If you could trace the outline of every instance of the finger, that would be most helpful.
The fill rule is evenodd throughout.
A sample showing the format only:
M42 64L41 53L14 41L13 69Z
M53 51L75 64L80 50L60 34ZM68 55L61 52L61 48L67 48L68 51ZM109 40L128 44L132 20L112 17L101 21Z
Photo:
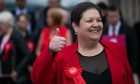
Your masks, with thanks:
M64 45L59 45L58 48L60 49L64 48Z
M65 45L67 43L62 41L58 44L61 45Z
M58 45L57 51L61 51L64 47L63 45L59 46Z
M66 39L64 37L60 37L60 40L66 42Z
M56 28L56 36L59 36L60 35L60 31L59 28Z

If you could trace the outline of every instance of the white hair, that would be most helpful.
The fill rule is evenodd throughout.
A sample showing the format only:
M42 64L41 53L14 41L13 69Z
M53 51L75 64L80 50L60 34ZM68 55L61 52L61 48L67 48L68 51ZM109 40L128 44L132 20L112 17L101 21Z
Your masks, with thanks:
M0 22L3 22L12 26L14 26L14 17L11 12L7 11L2 11L4 12L0 12Z

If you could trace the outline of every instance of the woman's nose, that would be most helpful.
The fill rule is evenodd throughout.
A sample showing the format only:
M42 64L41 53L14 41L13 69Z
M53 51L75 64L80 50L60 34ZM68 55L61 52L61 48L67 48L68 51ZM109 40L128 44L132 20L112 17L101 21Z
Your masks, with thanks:
M95 19L92 24L93 27L97 27L99 25L97 21Z

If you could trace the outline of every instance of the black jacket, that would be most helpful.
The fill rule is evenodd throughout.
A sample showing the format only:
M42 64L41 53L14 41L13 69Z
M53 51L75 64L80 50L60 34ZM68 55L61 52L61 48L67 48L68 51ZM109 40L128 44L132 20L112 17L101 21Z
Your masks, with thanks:
M126 38L126 46L128 58L130 64L133 72L137 72L138 71L137 67L138 61L137 62L138 56L138 48L137 44L138 46L136 35L136 31L135 33L134 29L130 28L126 23L122 22L121 21L120 31L119 29L119 34L125 34ZM107 23L104 28L103 35L107 35L108 33L109 26Z
M4 55L7 50L5 46L4 49L0 55L0 57L2 68L2 73L4 74L8 74L12 72L13 70L17 70L21 62L25 57L29 56L29 52L26 46L22 37L17 31L13 31L11 36L8 42L12 47L11 48L8 52L8 54L6 56ZM6 59L2 59L5 58L6 57Z

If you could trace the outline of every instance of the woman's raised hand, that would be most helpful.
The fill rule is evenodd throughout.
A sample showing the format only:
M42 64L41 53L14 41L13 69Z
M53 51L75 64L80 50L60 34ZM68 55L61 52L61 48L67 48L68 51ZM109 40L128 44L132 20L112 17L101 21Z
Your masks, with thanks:
M65 38L60 36L60 31L58 27L56 30L56 35L54 36L53 37L50 42L49 45L49 50L53 52L57 52L61 51L64 47L66 43L66 39Z

